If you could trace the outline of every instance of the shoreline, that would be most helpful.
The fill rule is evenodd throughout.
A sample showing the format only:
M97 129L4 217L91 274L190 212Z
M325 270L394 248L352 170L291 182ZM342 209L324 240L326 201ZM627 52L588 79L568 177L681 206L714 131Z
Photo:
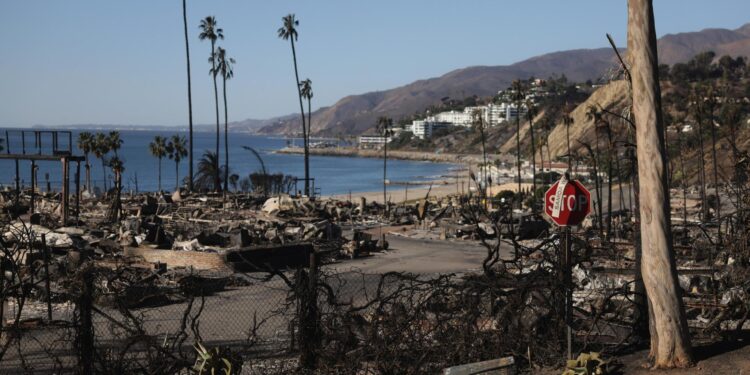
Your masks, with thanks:
M387 200L393 204L399 204L425 198L429 191L429 197L441 198L459 193L468 193L471 183L468 169L462 169L453 173L454 178L447 178L443 177L432 181L425 181L424 183L399 185L400 184L387 184ZM383 203L383 193L381 185L381 190L358 192L353 192L350 194L339 194L325 195L320 198L325 199L331 199L347 201L350 195L353 202L358 202L360 198L364 198L369 202L374 202Z
M430 152L412 151L388 150L388 159L401 160L422 161L466 165L481 159L481 155L467 154L438 153ZM343 147L339 148L309 148L310 155L321 156L350 157L373 158L382 158L382 151L371 149L361 149L350 147ZM285 154L303 154L304 150L300 147L291 148L286 147L273 151L274 153Z

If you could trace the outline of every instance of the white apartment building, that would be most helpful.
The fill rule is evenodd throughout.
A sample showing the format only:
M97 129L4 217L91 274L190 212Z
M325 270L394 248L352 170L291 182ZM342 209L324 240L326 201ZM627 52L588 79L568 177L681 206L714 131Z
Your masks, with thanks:
M453 123L440 121L437 121L436 118L431 116L424 120L414 120L411 125L409 125L407 130L409 130L417 137L421 139L431 138L434 132L439 129L447 128L453 126Z
M525 105L521 104L520 110L516 104L511 103L506 105L505 117L505 121L509 122L514 121L520 116L522 121L527 116L528 110Z
M446 112L441 112L434 116L435 121L440 122L445 122L453 124L455 126L459 126L470 127L472 123L472 118L471 113L467 113L466 111L461 112L455 111L448 111Z
M392 137L387 137L380 135L361 135L358 139L359 145L364 147L371 146L375 146L382 145L386 143L390 143L392 141Z

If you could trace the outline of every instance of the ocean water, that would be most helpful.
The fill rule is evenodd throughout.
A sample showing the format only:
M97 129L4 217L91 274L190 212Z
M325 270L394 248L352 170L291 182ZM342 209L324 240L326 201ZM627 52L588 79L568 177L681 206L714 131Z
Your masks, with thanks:
M310 156L310 172L321 195L345 194L351 192L377 191L382 189L383 159L347 157ZM279 154L272 152L286 146L287 140L277 137L260 136L238 133L230 133L229 138L230 171L243 177L260 170L260 164L252 153L241 146L249 146L259 152L269 173L282 173L304 178L303 155ZM128 130L120 132L124 143L118 153L125 163L123 186L126 191L135 190L136 180L139 191L156 191L158 187L158 160L149 153L148 145L156 135L168 137L176 133L168 131L143 131ZM446 174L457 165L414 161L388 160L388 179L392 181L426 181ZM49 175L50 185L54 191L61 187L61 163L57 161L39 161L38 166L38 185L43 191L46 187L45 173ZM215 132L195 132L194 136L195 164L205 150L215 150ZM176 181L175 163L165 157L161 162L162 190L174 190ZM12 160L0 160L0 185L9 186L14 185L15 165ZM102 170L101 161L90 155L92 185L102 187L104 174ZM30 184L31 161L20 161L19 169L22 182L26 187ZM8 144L13 151L22 149L20 137L11 135ZM188 162L187 158L179 164L180 180L188 173ZM220 151L221 163L224 164L224 146L222 133ZM74 189L75 164L73 162L71 173L71 189ZM75 146L78 131L74 131L73 138L75 153L83 155ZM81 184L85 184L85 167L81 164ZM33 146L32 136L27 135L27 150ZM60 147L67 147L67 139L60 139ZM111 171L107 170L107 180L112 181ZM395 184L391 189L404 189ZM4 130L0 130L0 137L5 137ZM179 133L187 138L187 132ZM301 181L298 189L304 188Z

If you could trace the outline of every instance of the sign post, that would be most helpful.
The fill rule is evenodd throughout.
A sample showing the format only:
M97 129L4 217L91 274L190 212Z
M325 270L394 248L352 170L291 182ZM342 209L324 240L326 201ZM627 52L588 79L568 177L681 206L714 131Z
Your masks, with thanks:
M581 223L590 212L591 208L591 194L578 180L569 180L567 174L549 188L545 194L544 211L557 226L561 227L564 250L560 256L563 284L566 290L565 297L565 318L567 329L567 359L573 359L572 350L572 285L571 268L572 264L571 247L571 234L570 227Z

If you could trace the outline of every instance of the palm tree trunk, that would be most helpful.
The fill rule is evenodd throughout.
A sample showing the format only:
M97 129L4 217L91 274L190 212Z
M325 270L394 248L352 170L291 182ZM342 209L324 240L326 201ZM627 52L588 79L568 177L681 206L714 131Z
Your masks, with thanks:
M91 184L91 168L89 160L89 155L87 152L85 155L86 162L85 166L86 172L86 188L89 192L93 192L93 190Z
M310 141L309 140L311 132L311 97L308 97L308 111L307 116L308 114L308 120L306 125L307 129L305 133L306 137L305 148L305 153L308 155L306 159L306 169L309 173L309 145ZM313 196L316 192L312 191ZM313 190L314 190L314 186L313 185Z
M597 196L598 204L596 208L598 214L600 233L603 239L604 228L603 209L603 203L602 199L603 195L603 188L598 171L595 175L596 182L595 187L597 191ZM599 145L600 141L599 136L599 131L597 130L595 131L596 141L596 146L595 148L596 152L595 159L599 157L601 153Z
M226 193L228 190L229 165L228 139L228 108L226 92L226 77L223 77L223 96L224 104L225 126L225 159L224 182L224 192Z
M480 134L482 142L483 165L482 166L482 184L484 192L485 205L485 209L489 208L488 207L488 189L487 191L488 186L487 181L488 181L487 176L487 166L486 141L485 137L483 120L480 118Z
M521 175L521 158L520 135L520 103L517 103L516 129L517 157L517 189L517 201L518 208L522 208L523 202L522 198ZM520 87L519 90L520 93Z
M681 181L683 200L682 198L683 204L683 225L687 225L687 204L686 200L687 188L687 178L684 166L684 153L679 151L680 172L682 176L682 181ZM681 131L678 130L678 146L681 151L683 146L682 143L682 138Z
M179 190L179 161L177 161L175 162L176 180L176 186L175 191Z
M714 97L709 98L709 123L711 131L712 141L712 156L714 188L716 199L716 215L718 226L718 237L717 245L722 242L721 227L721 205L720 194L718 183L718 168L717 157L716 142L717 144L716 127L714 124L713 115L714 111L712 102L713 104ZM713 90L709 91L713 96Z
M187 20L186 9L186 0L182 0L183 10L183 16L184 32L186 52L187 78L189 120L189 170L188 191L192 191L193 187L193 162L194 164L193 155L194 148L193 139L193 128L192 105L191 82L190 56L189 49L189 44Z
M158 160L158 189L160 193L162 190L161 180L162 174L162 157L159 157Z
M212 59L213 84L214 88L215 100L216 133L216 138L215 153L216 151L215 166L214 191L217 192L221 190L221 186L219 154L220 150L220 123L219 114L218 91L216 79L216 74L215 59ZM214 56L215 50L215 43L212 39L212 56Z
M608 123L607 133L609 146L608 149L608 159L607 163L608 173L608 198L607 207L608 211L607 230L607 239L610 239L612 235L612 183L613 179L612 168L612 143L611 130Z
M697 103L695 104L698 106L697 111L698 114L696 123L698 132L699 143L700 153L699 151L700 163L700 168L701 172L700 176L701 190L701 207L702 211L701 220L704 221L708 219L708 212L706 186L705 164L704 155L704 148L702 127L702 113L701 115L702 107ZM702 98L698 98L698 100L702 100Z
M636 124L638 167L642 256L641 262L643 279L649 301L652 331L650 356L654 359L654 368L686 367L692 364L690 341L683 303L680 295L670 227L669 190L667 184L665 151L663 142L661 97L658 75L658 60L652 0L628 0L628 49L631 60L631 68L633 91L633 112Z
M535 197L536 191L537 190L536 185L536 166L535 161L536 157L535 142L534 136L533 119L531 114L529 117L530 135L531 139L532 171L532 197L536 198ZM536 211L535 210L536 204L532 205L532 210ZM528 109L530 114L530 109Z
M290 38L293 55L293 59L295 74L295 83L297 88L301 114L303 132L304 146L304 159L305 181L304 188L305 186L305 195L310 196L309 187L309 152L307 144L307 132L305 124L305 119L303 103L301 89L299 85L300 81L299 80L298 70L296 56L296 52L294 42L294 38L292 37Z
M544 151L543 153L544 145L543 140L541 140L540 143L540 158L542 175L543 177L542 181L543 187L546 183L544 168Z
M570 124L568 124L566 119L565 127L566 125L566 141L567 145L568 161L568 171L570 171L572 167L572 156L570 144L570 137L569 130Z
M383 178L383 194L384 202L383 200L384 206L384 220L387 219L388 215L388 211L387 190L386 184L387 178L387 139L384 145L384 156L383 173L384 171Z
M103 176L103 181L104 191L106 194L107 190L107 182L106 167L104 158L103 156L101 160L102 164Z

